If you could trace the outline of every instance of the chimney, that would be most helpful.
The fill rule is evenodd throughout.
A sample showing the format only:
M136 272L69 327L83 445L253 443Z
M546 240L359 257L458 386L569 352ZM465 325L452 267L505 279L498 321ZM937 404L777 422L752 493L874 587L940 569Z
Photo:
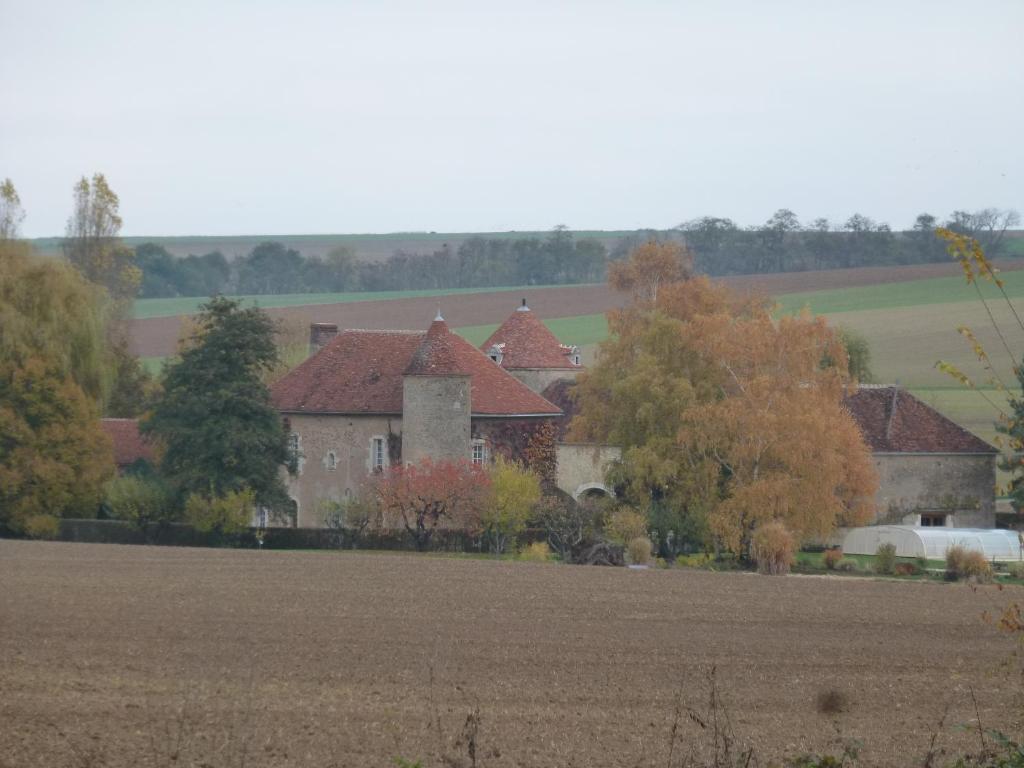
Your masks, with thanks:
M331 323L313 323L310 325L309 348L309 356L315 355L335 337L338 335L338 325Z

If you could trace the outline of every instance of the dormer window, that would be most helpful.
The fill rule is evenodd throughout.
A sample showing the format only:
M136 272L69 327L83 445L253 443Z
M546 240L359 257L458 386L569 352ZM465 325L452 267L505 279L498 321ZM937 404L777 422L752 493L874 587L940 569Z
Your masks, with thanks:
M487 354L490 359L497 364L501 365L503 357L502 345L498 344L492 345Z

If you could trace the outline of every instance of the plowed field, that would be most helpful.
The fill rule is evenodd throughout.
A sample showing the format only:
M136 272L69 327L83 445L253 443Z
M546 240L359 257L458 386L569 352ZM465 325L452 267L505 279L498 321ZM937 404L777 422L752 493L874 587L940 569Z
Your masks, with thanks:
M722 724L727 714L738 746L754 745L760 761L834 746L837 733L864 740L861 765L920 765L935 730L944 748L972 748L978 736L954 728L975 718L971 686L985 727L1011 727L1021 680L1005 663L1014 644L981 621L980 613L1022 597L1021 591L850 578L771 577L678 570L637 571L389 554L206 550L0 541L0 766L389 766L399 756L425 765L472 765L470 741L477 766L664 766L710 744L709 667L715 666ZM833 688L846 703L835 716L819 713L815 698Z
M344 328L395 329L418 329L427 327L440 305L446 319L452 327L473 326L502 322L518 303L518 294L506 292L484 292L440 297L423 297L298 306L267 310L272 315L292 322L333 322ZM740 291L754 291L770 295L897 282L957 274L957 267L952 262L901 267L879 267L763 275L729 276L723 280ZM543 319L603 313L619 304L621 299L601 284L524 290L532 309ZM140 356L161 357L173 354L181 326L181 317L160 317L134 320L132 324L133 351ZM1002 269L1013 269L1024 264L1007 260Z

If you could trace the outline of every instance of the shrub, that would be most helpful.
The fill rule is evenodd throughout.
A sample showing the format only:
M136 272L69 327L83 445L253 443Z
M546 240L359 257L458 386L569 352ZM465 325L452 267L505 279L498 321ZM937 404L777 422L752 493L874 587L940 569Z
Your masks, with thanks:
M490 494L481 514L481 522L490 551L495 554L504 553L509 541L514 541L526 527L527 521L541 497L541 486L539 478L529 470L518 464L498 457L490 468L491 489Z
M134 476L125 476L115 478L104 485L104 504L113 518L130 522L143 529L149 522L170 522L174 516L173 500L169 491L164 484L157 480Z
M826 549L823 554L823 563L825 568L829 570L836 570L843 557L842 549L838 547L833 547L835 548Z
M751 553L760 573L770 575L779 575L788 573L794 558L795 542L791 533L779 522L769 522L758 527L753 534L751 548Z
M898 576L909 576L920 575L921 570L916 562L900 562L895 565L894 573Z
M895 573L896 559L896 546L890 542L879 545L876 551L873 566L875 573L885 575L891 575Z
M611 541L625 546L638 538L648 538L647 517L630 507L621 507L612 513L605 527L605 535Z
M29 537L39 539L55 539L59 535L60 527L59 519L56 516L44 514L36 514L27 518L24 524L24 531Z
M946 555L946 580L954 581L962 579L973 579L980 582L990 582L993 577L993 570L991 564L980 551L967 549L956 544L948 549Z
M1024 579L1024 561L1020 561L1016 562L1012 562L1007 565L1007 571L1012 578L1019 579Z
M631 563L639 565L646 564L650 561L652 552L652 542L647 537L636 537L629 542L627 549L628 556Z
M551 550L546 542L535 542L522 549L518 555L518 559L530 562L545 562L551 559Z
M852 559L842 559L836 566L837 571L849 573L858 571L859 567L857 561Z
M848 711L850 707L849 697L843 692L834 688L830 688L825 690L820 691L816 697L816 708L819 713L831 715L842 713Z
M963 576L964 566L967 550L960 545L955 545L948 548L946 552L946 568L945 575L947 580L954 581L959 579Z
M186 501L185 510L185 521L201 532L214 532L222 534L238 533L246 529L250 523L255 506L255 493L247 488L242 490L230 492L221 497L208 498L197 494L191 494Z
M595 512L591 506L578 504L567 494L543 496L536 509L536 524L545 534L549 545L564 561L569 562L572 558L572 552L593 534L595 526Z

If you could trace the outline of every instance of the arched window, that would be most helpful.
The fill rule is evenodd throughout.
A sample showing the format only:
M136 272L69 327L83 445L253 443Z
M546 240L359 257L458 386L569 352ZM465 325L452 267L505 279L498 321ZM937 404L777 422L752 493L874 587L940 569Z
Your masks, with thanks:
M335 451L328 451L325 462L327 470L332 471L337 470L337 457Z

